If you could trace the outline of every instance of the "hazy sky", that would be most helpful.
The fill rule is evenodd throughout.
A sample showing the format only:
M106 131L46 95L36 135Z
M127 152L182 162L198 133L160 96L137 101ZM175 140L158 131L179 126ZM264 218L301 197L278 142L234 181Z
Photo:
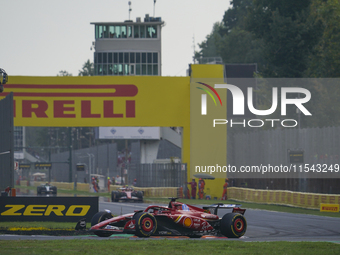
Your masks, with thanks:
M23 75L54 76L58 74L60 70L65 70L76 76L87 59L93 60L93 53L90 49L94 36L94 25L90 25L90 22L119 22L129 19L128 0L1 0L0 29L0 68L4 68L9 75ZM195 37L196 50L200 49L196 45L202 42L211 31L215 22L221 22L225 11L229 8L229 0L156 0L155 17L161 17L165 24L162 30L162 76L185 76L188 64L192 63L193 51L193 38ZM135 21L137 17L144 18L145 14L153 15L153 0L132 0L132 10L130 19Z

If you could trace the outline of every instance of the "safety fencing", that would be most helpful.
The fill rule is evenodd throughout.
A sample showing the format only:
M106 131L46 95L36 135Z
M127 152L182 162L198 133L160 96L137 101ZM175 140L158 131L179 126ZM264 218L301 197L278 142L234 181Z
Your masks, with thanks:
M289 191L281 190L264 190L243 188L231 187L228 190L228 198L239 201L259 203L272 204L285 205L304 208L312 208L319 209L321 203L326 204L340 204L340 195L327 194L307 193Z
M278 128L274 130L266 130L252 129L255 131L237 132L232 128L228 129L227 154L227 159L228 165L234 166L238 169L243 166L255 166L266 165L277 166L289 164L288 150L303 151L303 163L310 167L321 165L324 167L331 168L340 164L340 126L335 127L311 128ZM314 171L303 171L299 173L298 180L296 177L292 178L287 175L288 179L284 178L276 179L279 176L275 172L268 175L266 179L258 178L243 178L234 179L234 186L241 187L242 183L247 183L247 188L266 189L291 190L303 192L331 194L340 194L340 186L337 178L327 178L325 173L318 175L318 179L312 176L316 176Z

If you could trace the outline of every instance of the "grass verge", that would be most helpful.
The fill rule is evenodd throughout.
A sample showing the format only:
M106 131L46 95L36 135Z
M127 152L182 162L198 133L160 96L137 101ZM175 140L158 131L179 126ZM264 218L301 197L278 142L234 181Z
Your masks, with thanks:
M178 254L195 255L203 252L207 254L259 254L263 255L270 254L307 254L311 255L316 254L324 254L326 251L328 255L340 253L340 244L325 242L248 242L212 240L182 240L160 239L140 239L132 240L120 238L113 240L102 239L98 240L58 240L48 241L26 240L4 241L0 240L1 254L14 254L19 255L23 254L27 255L32 254L48 254L52 255L65 254L94 254L98 255L115 253L113 254L157 254L168 255Z
M1 225L0 230L3 229L12 230L19 229L23 230L36 229L44 229L65 230L74 230L75 227L77 222L57 222L31 221L29 222L1 222ZM90 228L91 224L87 222L87 228Z

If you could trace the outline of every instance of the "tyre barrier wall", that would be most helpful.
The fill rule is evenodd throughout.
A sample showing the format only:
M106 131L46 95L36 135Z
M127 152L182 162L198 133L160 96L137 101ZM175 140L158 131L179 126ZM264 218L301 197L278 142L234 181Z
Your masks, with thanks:
M133 188L137 191L142 191L144 195L144 197L162 197L166 198L173 197L177 197L178 195L178 187L154 187L148 188L142 187L144 188L135 187ZM110 185L110 191L112 191L117 190L117 189L122 187L123 186L114 185Z
M50 182L51 185L55 186L59 189L72 190L74 189L74 183L60 182ZM90 190L90 184L86 183L77 183L76 191L84 191L89 192ZM47 182L40 182L34 181L36 182L31 182L31 186L37 186L35 187L42 185L40 184L44 184ZM26 186L26 181L23 181L23 183L20 182L20 183L22 186Z
M286 205L291 206L305 208L309 208L320 209L320 204L340 204L340 195L325 194L309 193L297 192L281 190L263 190L243 188L231 187L228 190L228 199L231 199L239 201L270 204Z
M163 197L167 198L172 197L180 197L181 199L182 195L181 188L175 187L156 187L144 188L135 187L133 188L137 191L143 191L144 195L144 197ZM51 182L50 184L57 187L59 189L73 190L74 188L74 183L60 182ZM89 192L90 190L90 184L86 183L77 183L76 191L84 191ZM124 186L114 185L110 185L110 191L116 190L120 188ZM36 187L42 184L44 184L47 182L40 182L34 181L36 182L31 182L31 186L35 186ZM27 186L27 181L21 181L20 184L22 186Z

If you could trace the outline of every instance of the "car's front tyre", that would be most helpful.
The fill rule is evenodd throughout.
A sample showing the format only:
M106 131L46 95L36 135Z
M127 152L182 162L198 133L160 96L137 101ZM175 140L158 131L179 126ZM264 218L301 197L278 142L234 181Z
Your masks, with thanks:
M135 219L135 226L136 236L141 237L149 237L153 234L154 234L157 228L157 221L155 217L151 214L146 212L138 212L140 213L136 213L133 218Z
M113 217L111 213L104 211L100 211L93 216L91 220L91 226L93 226L101 222L111 218ZM100 237L108 237L112 235L112 233L111 232L95 231L94 230L94 234Z

